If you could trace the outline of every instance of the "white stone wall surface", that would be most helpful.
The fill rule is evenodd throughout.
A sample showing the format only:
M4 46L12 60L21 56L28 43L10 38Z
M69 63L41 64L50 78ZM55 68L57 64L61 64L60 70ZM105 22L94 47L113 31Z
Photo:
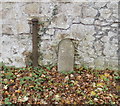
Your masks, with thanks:
M65 38L70 38L74 42L75 50L75 64L87 66L93 68L100 69L104 69L108 68L111 69L118 70L118 58L119 60L118 53L119 48L118 41L118 17L119 19L118 12L118 2L117 0L113 2L109 1L103 2L65 2L56 2L51 0L47 2L1 2L0 5L0 22L2 29L0 37L0 61L8 65L14 65L17 67L23 67L31 62L32 44L31 26L28 23L28 21L35 17L39 19L39 23L43 23L43 26L39 30L39 36L41 40L39 42L39 59L38 61L40 65L49 65L53 64L54 66L57 62L58 54L58 45L61 40Z

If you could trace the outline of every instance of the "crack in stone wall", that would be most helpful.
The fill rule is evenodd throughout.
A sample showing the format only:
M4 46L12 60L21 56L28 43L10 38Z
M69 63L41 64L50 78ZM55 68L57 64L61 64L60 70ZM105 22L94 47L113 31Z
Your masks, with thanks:
M17 3L19 2L13 3L2 3L2 17L2 35L0 39L2 39L2 51L0 52L1 56L0 60L4 62L8 65L14 65L20 67L26 65L26 58L31 61L29 58L32 48L30 25L29 26L28 21L34 17L38 17L40 23L42 22L44 26L40 27L39 36L41 40L39 44L40 45L39 49L40 55L39 60L39 64L41 65L56 64L58 55L58 45L61 40L65 38L70 38L74 42L75 48L75 64L88 66L89 67L101 69L109 68L117 70L118 68L118 53L117 55L118 47L118 33L117 35L118 29L118 2L81 2L77 3L71 2L67 3L61 2L60 3L56 2L51 2L45 3L43 2L39 3L33 2L25 3Z

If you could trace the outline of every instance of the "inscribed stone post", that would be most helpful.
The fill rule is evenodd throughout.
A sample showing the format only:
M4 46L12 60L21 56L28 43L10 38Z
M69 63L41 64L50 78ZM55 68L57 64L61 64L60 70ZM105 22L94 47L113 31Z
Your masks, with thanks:
M63 39L59 44L58 60L58 71L64 71L68 72L69 71L73 71L74 63L74 46L71 40L69 39Z

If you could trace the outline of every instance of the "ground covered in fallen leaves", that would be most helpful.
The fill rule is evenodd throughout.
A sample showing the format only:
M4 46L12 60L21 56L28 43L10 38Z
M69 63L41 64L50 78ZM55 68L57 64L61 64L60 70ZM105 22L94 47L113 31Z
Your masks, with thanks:
M66 72L59 73L56 66L52 67L44 67L34 68L30 67L22 68L7 67L3 66L1 71L2 83L2 104L24 104L22 103L29 104L119 104L120 102L119 98L120 96L120 79L119 72L105 69L107 70L100 70L86 69L82 67L79 68L75 67L73 72L65 73Z

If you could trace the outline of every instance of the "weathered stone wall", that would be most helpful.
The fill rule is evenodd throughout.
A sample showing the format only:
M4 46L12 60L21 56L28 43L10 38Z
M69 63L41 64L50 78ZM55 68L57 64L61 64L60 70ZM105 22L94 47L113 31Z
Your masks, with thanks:
M39 34L41 40L39 43L39 49L40 55L39 60L39 64L43 65L52 64L56 64L57 62L58 45L61 40L65 38L71 38L75 45L75 51L76 49L75 58L75 64L83 65L95 68L103 69L107 68L118 69L118 53L117 55L118 47L118 30L117 32L118 26L118 12L118 2L71 2L15 2L17 3L9 2L2 2L2 10L0 10L2 13L2 36L0 36L1 43L0 46L1 50L0 51L0 61L2 61L8 65L14 65L18 67L22 67L31 62L30 57L32 50L32 37L30 33L31 28L27 21L31 19L36 16L39 20L39 23L43 25L40 29Z

